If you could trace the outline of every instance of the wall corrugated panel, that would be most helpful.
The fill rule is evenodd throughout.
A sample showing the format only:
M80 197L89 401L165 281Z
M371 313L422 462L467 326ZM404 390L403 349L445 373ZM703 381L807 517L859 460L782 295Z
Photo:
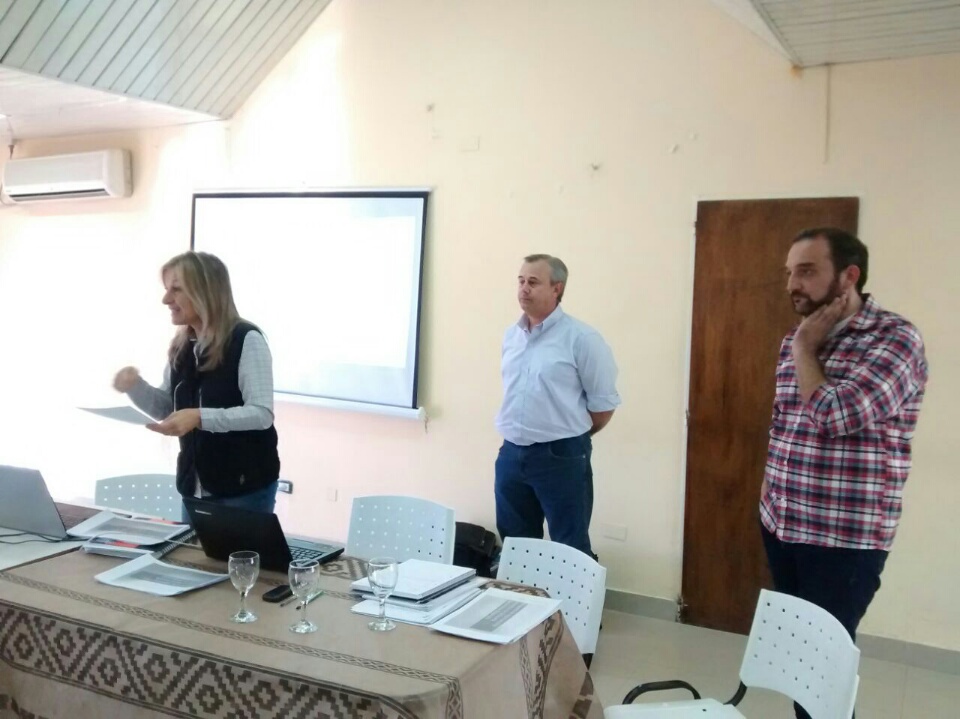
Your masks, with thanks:
M173 104L196 108L207 94L222 83L233 67L240 63L251 53L256 53L263 38L271 33L276 26L293 9L292 5L284 0L269 0L260 7L252 7L239 18L234 28L235 34L218 44L218 53L208 56L192 78L181 87L174 97Z
M329 0L0 0L0 65L133 97L226 116L232 114L328 4Z
M190 15L184 18L183 24L160 42L144 67L127 81L123 77L118 80L118 91L142 97L148 88L157 83L162 84L173 76L180 66L182 59L190 55L214 31L228 6L223 3L217 3L213 0L206 0L196 3Z
M153 62L161 48L170 41L174 46L178 46L189 33L191 27L195 25L212 4L212 0L195 0L189 3L178 2L174 4L161 20L152 26L141 25L137 35L131 36L127 44L131 48L122 56L118 55L104 73L98 84L102 87L123 93L141 73L150 71Z
M105 43L119 44L136 26L149 9L149 5L138 2L125 2L121 0L113 2L104 15L90 29L86 38L59 75L59 79L75 82L79 82L81 76L96 62L101 70L112 56L112 52L108 55L104 49Z
M803 66L960 52L960 0L712 0L716 5L773 44L795 64ZM756 28L761 23L767 27L761 34Z
M0 18L0 58L4 57L17 38L23 28L29 21L33 13L40 6L40 0L16 0L12 3L5 2L6 8L2 18Z
M786 36L793 39L802 40L827 33L833 35L854 38L880 34L913 36L936 30L960 26L960 4L956 7L932 10L921 15L885 15L860 18L846 18L827 21L792 23L781 27Z
M771 28L782 40L788 53L805 66L845 62L852 62L953 52L960 52L960 3L955 0L753 0L753 4Z
M310 26L332 0L323 0L320 2L314 3L304 17L300 19L296 27L291 28L284 42L277 47L271 57L254 68L252 72L242 84L237 86L229 96L224 96L218 105L218 110L214 113L226 117L232 116L263 80L269 72L282 58L299 38L305 29Z
M129 61L153 30L175 6L177 0L149 0L149 2L138 2L118 26L115 32L106 39L97 53L78 78L79 83L104 89L108 89L125 64Z
M73 37L72 32L84 16L91 11L91 0L75 0L64 5L61 11L48 27L43 35L27 57L19 64L22 69L31 72L40 72L60 50ZM18 64L8 57L6 61L12 64Z
M901 14L913 12L923 13L931 9L937 9L956 5L955 0L799 0L789 0L785 2L778 0L767 0L760 3L774 22L795 22L801 20L818 20L862 18L880 15Z
M63 0L43 0L33 12L5 53L5 61L17 67L22 67L26 60L37 46L50 27L55 21L63 8Z
M292 44L291 37L298 38L309 24L305 19L313 8L313 4L301 3L293 6L291 10L273 30L253 56L247 56L242 63L238 62L210 94L198 103L197 107L211 114L219 115L225 111L230 99L244 87L263 65L273 66Z
M181 90L192 81L196 81L201 68L209 57L218 57L224 48L228 46L235 40L239 30L252 23L256 11L247 12L252 7L262 6L267 0L237 0L228 5L217 19L216 24L206 29L204 36L200 37L196 43L189 43L179 58L179 64L171 73L152 79L142 93L143 98L176 105L181 104L187 93Z

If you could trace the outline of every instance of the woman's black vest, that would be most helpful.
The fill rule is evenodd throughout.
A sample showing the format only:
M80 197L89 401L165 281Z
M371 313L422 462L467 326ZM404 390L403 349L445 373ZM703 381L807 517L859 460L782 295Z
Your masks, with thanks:
M280 463L277 448L277 433L273 425L265 430L234 431L214 433L197 429L180 438L180 452L177 462L176 486L181 495L192 496L195 490L195 476L199 477L202 488L211 495L218 497L233 497L257 491L278 479ZM239 386L239 365L245 337L249 331L260 331L250 323L240 322L234 329L225 350L223 360L219 366L209 371L198 371L193 342L185 345L171 371L171 391L175 410L190 408L225 408L242 406L243 400Z

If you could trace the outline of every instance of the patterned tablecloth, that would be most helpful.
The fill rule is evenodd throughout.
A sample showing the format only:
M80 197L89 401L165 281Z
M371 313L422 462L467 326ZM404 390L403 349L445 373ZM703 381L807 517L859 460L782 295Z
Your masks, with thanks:
M284 608L260 601L260 595L285 577L264 571L248 602L260 620L244 626L229 621L239 598L229 582L176 598L162 598L100 584L92 578L122 560L75 552L0 573L0 719L83 719L87 717L208 717L217 719L334 717L356 719L432 717L451 719L538 717L602 718L602 708L573 639L559 612L514 644L502 646L466 640L407 625L387 634L368 631L368 618L350 612L349 582L363 575L363 563L347 557L323 566L324 595L309 605L309 617L320 625L318 633L296 636L286 629L296 618L294 604ZM213 563L196 549L181 548L164 560L224 572L224 563Z

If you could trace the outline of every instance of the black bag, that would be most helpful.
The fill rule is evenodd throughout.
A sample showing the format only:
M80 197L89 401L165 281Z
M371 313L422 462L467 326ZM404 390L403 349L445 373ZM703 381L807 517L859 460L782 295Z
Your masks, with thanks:
M497 540L495 534L481 526L463 522L456 522L456 528L454 558L454 565L474 568L478 576L485 577L491 577L491 563L497 549Z

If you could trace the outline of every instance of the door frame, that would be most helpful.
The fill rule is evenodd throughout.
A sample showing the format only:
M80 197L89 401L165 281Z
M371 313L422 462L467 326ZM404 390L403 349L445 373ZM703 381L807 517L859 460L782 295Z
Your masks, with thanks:
M683 397L681 415L681 426L679 492L680 500L677 545L680 549L680 561L675 570L677 621L681 615L682 605L686 499L687 455L689 434L690 386L692 367L694 288L697 248L697 231L696 224L698 205L702 202L820 199L826 197L857 197L862 205L866 193L862 191L823 190L801 193L780 192L757 195L748 194L738 195L710 194L694 195L692 205L690 248L690 259L687 275L685 346L683 363Z

